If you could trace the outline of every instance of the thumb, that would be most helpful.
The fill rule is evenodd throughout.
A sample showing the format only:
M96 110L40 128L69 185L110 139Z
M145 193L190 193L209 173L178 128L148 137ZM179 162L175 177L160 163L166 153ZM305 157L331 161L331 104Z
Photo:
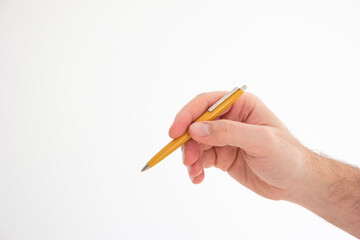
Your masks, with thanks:
M224 146L228 145L238 147L250 153L254 153L254 154L266 151L270 147L273 145L274 135L271 127L259 125L253 125L235 121L222 119L220 120L211 121L205 122L196 122L191 125L189 129L189 132L192 138L196 141L203 144L215 146Z

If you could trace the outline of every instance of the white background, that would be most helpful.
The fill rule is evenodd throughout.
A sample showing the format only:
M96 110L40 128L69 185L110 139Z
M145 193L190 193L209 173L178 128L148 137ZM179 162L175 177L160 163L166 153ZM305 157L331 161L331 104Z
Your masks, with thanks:
M314 0L292 1L285 0L219 1L206 0L176 1L145 0L65 1L30 1L0 0L0 240L48 239L354 239L307 210L288 202L267 200L244 188L220 170L209 169L203 184L192 185L182 164L180 150L174 153L154 168L144 173L139 171L147 161L170 140L166 133L177 111L198 93L219 90L230 90L235 86L248 85L248 91L258 95L282 120L297 138L310 148L355 165L360 165L359 143L360 61L360 0Z

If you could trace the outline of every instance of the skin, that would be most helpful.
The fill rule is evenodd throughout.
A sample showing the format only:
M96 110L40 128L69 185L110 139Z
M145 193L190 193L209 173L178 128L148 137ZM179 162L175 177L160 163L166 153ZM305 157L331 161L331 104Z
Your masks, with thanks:
M204 168L215 167L227 172L230 176L244 186L266 198L274 200L286 200L300 205L317 214L321 217L356 237L360 238L360 169L315 153L305 147L296 139L292 135L283 124L265 105L260 99L250 93L246 92L215 120L207 122L193 123L200 115L225 94L225 92L212 92L200 94L191 101L177 114L173 123L169 130L170 137L175 138L180 137L188 128L192 139L182 146L184 165L188 168L188 172L192 182L199 185L204 179Z

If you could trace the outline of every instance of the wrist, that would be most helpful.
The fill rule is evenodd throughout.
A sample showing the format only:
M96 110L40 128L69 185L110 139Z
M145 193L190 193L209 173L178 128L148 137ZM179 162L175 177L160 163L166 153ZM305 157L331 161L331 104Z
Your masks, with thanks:
M323 190L327 188L326 186L330 184L323 181L328 179L328 177L325 177L326 171L324 171L324 167L327 160L326 158L304 147L303 151L301 156L303 164L299 172L295 181L287 191L287 195L285 196L284 200L303 205L303 202L310 198L320 198L324 194ZM321 199L316 199L319 201Z
M326 157L311 151L307 149L302 170L297 182L283 199L302 206L306 208L329 222L355 236L360 237L359 221L360 211L360 173L359 169L351 166Z

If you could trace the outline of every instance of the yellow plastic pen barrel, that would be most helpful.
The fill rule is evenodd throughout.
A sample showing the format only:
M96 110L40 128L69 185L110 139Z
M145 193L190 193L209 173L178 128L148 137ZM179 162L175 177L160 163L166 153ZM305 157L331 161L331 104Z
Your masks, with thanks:
M214 119L222 113L226 109L234 103L244 92L246 85L241 88L236 88L227 94L222 98L218 101L203 114L194 122L205 121L210 121ZM152 167L161 161L190 139L191 137L187 130L184 134L168 143L165 147L158 152L147 164L150 167Z
M153 157L148 163L149 166L152 167L158 163L173 152L178 148L181 146L191 138L187 130L186 133L175 139L170 142Z

